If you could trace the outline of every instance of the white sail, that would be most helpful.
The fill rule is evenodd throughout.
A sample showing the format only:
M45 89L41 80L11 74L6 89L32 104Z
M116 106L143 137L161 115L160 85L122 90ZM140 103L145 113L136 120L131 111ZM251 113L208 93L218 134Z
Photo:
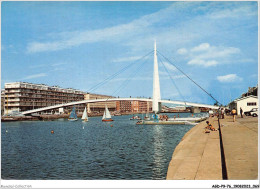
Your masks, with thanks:
M106 114L104 110L104 113L102 119L103 121L106 117Z
M106 104L105 111L105 118L110 119L111 117L111 115L107 107L107 106Z
M87 110L85 106L85 108L81 119L84 120L88 120Z

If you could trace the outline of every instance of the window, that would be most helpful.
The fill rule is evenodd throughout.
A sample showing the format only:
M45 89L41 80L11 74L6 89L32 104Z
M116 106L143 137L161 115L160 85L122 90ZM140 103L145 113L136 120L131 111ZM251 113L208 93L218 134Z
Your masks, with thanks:
M248 101L247 106L256 106L256 102L249 102Z

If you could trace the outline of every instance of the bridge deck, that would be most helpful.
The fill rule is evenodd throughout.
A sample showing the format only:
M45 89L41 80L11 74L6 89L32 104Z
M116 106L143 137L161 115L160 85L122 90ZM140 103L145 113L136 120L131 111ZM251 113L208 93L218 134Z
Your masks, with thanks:
M86 100L73 102L62 104L60 104L52 106L35 109L22 112L21 112L23 115L35 113L48 110L61 108L62 107L71 106L80 104L93 103L98 102L102 102L121 101L143 101L152 102L152 99L142 98L112 98L110 99L104 99ZM220 107L211 105L204 104L194 103L178 101L165 100L161 100L159 101L160 103L175 104L184 105L198 107L204 107L213 109L217 109Z

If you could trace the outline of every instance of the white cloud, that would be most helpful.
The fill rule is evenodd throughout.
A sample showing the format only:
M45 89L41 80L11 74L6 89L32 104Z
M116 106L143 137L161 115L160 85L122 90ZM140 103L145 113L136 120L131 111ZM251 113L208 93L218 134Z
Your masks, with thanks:
M243 79L235 74L230 74L222 76L217 76L217 80L223 83L230 83L231 82L242 81Z
M199 45L192 48L191 49L189 54L188 55L190 60L189 60L187 64L190 65L197 65L205 67L208 67L215 66L222 63L232 62L234 59L233 55L241 53L239 48L232 47L216 46L212 46L208 43L203 43Z
M183 55L187 53L188 52L186 48L181 48L177 50L177 53L181 55Z
M195 47L191 49L192 52L203 51L208 50L210 48L210 44L208 43L204 43L200 44L200 45Z
M197 65L205 67L215 66L219 63L215 60L212 60L206 61L202 59L193 59L189 61L188 64L191 65Z
M208 49L208 50L203 53L199 54L195 54L193 55L197 57L198 58L204 59L213 58L226 58L234 54L236 54L240 53L240 49L239 48L231 47L218 47L212 46L212 47Z
M211 18L216 19L232 18L244 16L245 17L257 15L257 13L251 6L243 5L245 6L233 8L229 9L221 10L214 12L208 16Z
M179 28L174 27L163 30L158 34L157 27L153 27L155 23L167 22L168 20L181 15L187 13L188 8L197 9L204 7L206 5L199 6L204 3L198 2L175 2L170 6L153 13L143 16L128 23L94 30L86 30L69 32L63 31L65 32L46 34L47 38L51 35L53 41L32 41L27 44L27 52L32 53L48 51L55 51L75 47L83 44L104 41L109 41L113 42L125 39L129 40L131 36L140 37L144 46L144 41L148 38L152 38L157 37L165 40L165 43L171 44L172 41L180 40L181 41L189 40L201 30L200 26L201 22L197 23L196 17L193 19L184 20L184 24ZM257 14L255 10L253 10L252 6L245 6L245 11L243 8L235 6L225 10L219 8L215 8L217 3L210 3L206 6L211 7L208 12L205 8L205 15L208 20L208 15L213 19L220 15L225 15L225 17L233 17L234 15L243 16L249 16ZM134 42L130 41L127 43L137 45L135 39ZM210 44L205 43L200 48L206 47ZM179 52L181 53L185 53L184 49ZM195 31L190 32L191 29ZM205 25L204 21L202 25ZM196 33L197 28L199 29ZM203 29L206 31L207 28ZM201 35L201 32L198 34ZM178 34L176 38L176 34Z
M132 56L130 57L126 57L118 58L111 61L114 62L116 63L119 62L124 62L135 61L141 58L141 56Z
M144 33L148 27L154 24L159 22L163 19L169 17L169 14L172 14L172 10L179 6L180 7L190 6L191 4L175 3L167 8L162 9L157 12L143 16L126 24L117 25L117 26L110 27L94 30L90 30L70 32L62 32L56 34L57 38L61 38L55 41L51 42L30 42L27 46L27 52L30 53L49 51L55 51L69 48L78 46L87 43L92 43L102 41L114 41L119 40L122 38L128 38L132 35L136 35L140 33ZM55 36L55 34L53 33L50 35Z
M36 74L27 76L20 80L34 79L35 78L44 77L48 75L45 73L39 73L41 74Z

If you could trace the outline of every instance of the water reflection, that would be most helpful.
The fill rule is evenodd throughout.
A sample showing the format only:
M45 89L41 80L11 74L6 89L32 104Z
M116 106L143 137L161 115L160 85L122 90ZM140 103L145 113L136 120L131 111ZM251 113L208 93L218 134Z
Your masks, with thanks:
M165 153L165 137L164 130L162 125L155 125L153 128L153 134L154 138L153 147L154 151L153 156L153 170L152 168L153 174L153 179L160 178L162 174L162 171L164 167L162 164L164 163L166 154Z

